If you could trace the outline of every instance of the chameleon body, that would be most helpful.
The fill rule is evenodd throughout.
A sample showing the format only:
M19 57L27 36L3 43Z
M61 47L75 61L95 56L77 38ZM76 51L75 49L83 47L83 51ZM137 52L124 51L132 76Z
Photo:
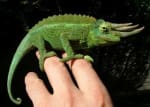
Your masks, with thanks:
M51 16L40 21L34 26L32 27L23 39L19 45L13 57L9 70L8 78L7 83L7 88L10 99L16 104L20 104L22 99L18 98L14 98L11 92L11 87L13 76L17 66L21 60L31 49L36 48L38 49L40 54L39 65L39 66L41 70L45 69L43 68L44 58L56 55L55 51L57 50L64 51L67 53L67 57L61 59L60 61L66 62L67 61L74 58L83 58L89 61L93 61L92 57L78 53L76 53L76 50L86 50L96 46L103 46L118 42L119 42L121 37L125 37L131 35L137 34L143 30L143 27L139 28L135 28L139 25L132 25L132 23L129 23L117 24L105 21L102 19L97 19L93 17L84 15L75 15L67 14L63 15L57 15ZM51 51L47 51L45 47L45 42L47 42L51 48Z

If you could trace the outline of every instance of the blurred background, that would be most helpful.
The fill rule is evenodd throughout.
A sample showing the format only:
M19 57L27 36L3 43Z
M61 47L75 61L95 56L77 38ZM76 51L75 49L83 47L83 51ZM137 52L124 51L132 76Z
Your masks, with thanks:
M2 106L7 107L18 107L11 102L8 96L7 91L6 82L7 84L7 77L10 63L18 45L30 28L40 20L49 16L57 14L62 14L66 13L79 14L89 15L98 18L102 18L108 21L119 23L126 22L132 22L135 24L140 24L140 26L145 26L144 31L134 36L124 39L119 43L111 46L105 47L98 47L93 49L90 54L94 57L95 61L93 65L101 79L102 79L110 94L112 98L115 107L150 107L150 76L149 72L150 66L150 48L149 50L150 42L150 0L69 0L71 1L65 0L0 0L0 50L0 64L1 68L0 73L0 93ZM14 95L19 96L24 100L20 106L21 107L32 107L32 104L26 93L24 83L24 78L27 72L34 71L38 73L43 80L45 77L39 70L38 66L38 62L34 54L34 50L27 54L23 59L19 65L16 72L13 80L12 89Z

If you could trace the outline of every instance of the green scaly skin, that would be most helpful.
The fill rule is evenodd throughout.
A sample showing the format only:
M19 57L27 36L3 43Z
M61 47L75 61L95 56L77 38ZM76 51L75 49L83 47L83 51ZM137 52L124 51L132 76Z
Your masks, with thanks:
M13 57L9 70L8 78L7 83L8 94L12 102L16 104L21 104L21 98L14 98L11 92L11 87L12 81L16 68L21 60L31 49L36 48L39 50L40 56L39 62L39 66L42 72L44 70L43 66L44 60L47 56L48 57L56 55L55 51L57 50L64 51L68 54L66 58L63 58L59 61L65 62L72 59L77 58L83 58L89 61L93 61L92 57L88 55L84 55L79 53L75 53L77 49L78 50L86 50L96 46L103 46L108 45L119 42L121 38L121 37L125 37L131 35L137 34L143 30L143 27L135 29L138 25L131 25L132 23L117 24L104 21L105 20L99 19L97 20L93 17L82 15L76 15L67 14L63 15L58 15L47 17L49 18L44 19L31 28L27 34L23 39L17 49L16 52ZM45 48L45 41L48 42L51 48L51 51L47 51Z

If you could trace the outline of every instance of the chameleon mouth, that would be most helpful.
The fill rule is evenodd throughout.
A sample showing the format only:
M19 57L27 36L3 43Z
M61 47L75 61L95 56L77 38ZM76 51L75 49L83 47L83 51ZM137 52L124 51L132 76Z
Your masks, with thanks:
M110 36L106 35L108 36L100 36L100 40L101 39L107 42L119 42L120 41L120 37L118 36L112 35L114 36L108 35Z

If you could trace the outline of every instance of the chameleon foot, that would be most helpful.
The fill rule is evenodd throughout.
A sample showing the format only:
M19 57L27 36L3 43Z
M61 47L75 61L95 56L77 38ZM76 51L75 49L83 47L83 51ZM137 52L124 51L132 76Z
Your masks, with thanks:
M44 71L44 62L46 58L51 57L56 55L57 54L53 51L49 52L43 55L45 56L41 57L40 56L39 64L40 70L43 71Z
M89 62L94 62L93 58L91 56L87 55L85 55L84 58L86 60Z
M52 51L50 52L49 52L44 55L44 59L48 58L49 57L55 56L57 54L53 51Z
M84 58L84 55L80 54L75 54L77 55L69 56L68 56L59 60L62 62L65 62L70 60L73 59L79 59Z

